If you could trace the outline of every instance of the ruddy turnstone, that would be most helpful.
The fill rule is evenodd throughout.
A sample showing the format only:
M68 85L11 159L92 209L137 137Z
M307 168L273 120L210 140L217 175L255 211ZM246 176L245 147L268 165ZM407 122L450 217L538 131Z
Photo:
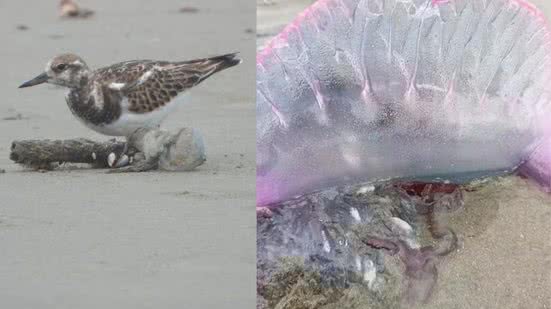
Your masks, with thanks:
M55 57L49 61L44 72L33 79L22 84L19 88L28 87L44 83L48 83L70 88L66 98L67 103L72 113L88 127L102 134L114 136L129 136L136 130L143 127L148 128L158 127L165 118L178 104L183 95L189 90L215 73L239 64L241 60L236 57L236 53L195 60L175 62L146 60L139 60L123 62L95 70L91 70L79 56L72 54L63 54Z

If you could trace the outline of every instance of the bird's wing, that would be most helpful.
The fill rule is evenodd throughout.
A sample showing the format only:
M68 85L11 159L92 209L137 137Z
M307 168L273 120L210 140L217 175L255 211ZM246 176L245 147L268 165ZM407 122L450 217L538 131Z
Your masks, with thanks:
M222 70L240 63L235 54L228 54L228 55L182 62L163 62L159 61L137 62L130 62L126 64L124 79L110 80L108 88L113 91L121 93L128 101L128 110L135 113L144 113L152 111L165 105L182 92L195 86L213 74Z

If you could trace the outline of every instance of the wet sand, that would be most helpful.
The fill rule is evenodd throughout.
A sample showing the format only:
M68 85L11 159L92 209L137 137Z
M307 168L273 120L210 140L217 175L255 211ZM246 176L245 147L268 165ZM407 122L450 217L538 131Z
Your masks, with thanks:
M444 258L439 267L439 281L435 293L428 306L420 306L420 308L531 308L551 308L551 236L549 229L551 218L551 197L527 181L518 177L507 177L497 181L493 181L480 187L476 191L465 194L465 210L454 216L450 226L458 233L460 240L460 249Z
M513 309L526 308L551 308L551 218L551 195L542 192L531 183L518 177L510 176L484 185L474 192L465 193L465 209L453 217L452 226L460 236L460 249L443 259L439 267L439 281L435 292L429 303L418 308L437 308L478 309L509 308ZM258 33L257 48L261 48L271 36L277 33L284 25L293 20L296 15L314 1L308 0L280 0L268 5L258 1ZM533 2L551 16L551 3L540 0Z
M255 177L254 40L255 8L250 0L225 1L132 1L80 0L79 4L97 11L94 17L84 20L60 20L57 15L57 1L0 1L0 31L3 41L0 53L2 72L0 79L0 169L6 170L0 176L0 308L253 308L255 304ZM61 139L83 137L99 140L109 139L86 128L72 116L64 100L64 91L51 86L16 89L22 82L39 74L51 56L69 51L79 54L94 68L125 60L138 59L183 60L236 51L240 51L245 63L210 78L194 89L188 102L164 122L164 128L194 127L202 133L207 150L207 162L195 172L161 172L115 175L99 170L70 168L44 173L25 170L8 160L10 144L15 139ZM197 13L178 13L183 5L199 8Z

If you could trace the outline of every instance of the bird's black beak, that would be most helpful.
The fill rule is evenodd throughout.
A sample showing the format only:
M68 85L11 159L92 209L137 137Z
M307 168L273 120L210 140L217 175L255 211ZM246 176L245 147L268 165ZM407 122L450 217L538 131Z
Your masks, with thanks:
M34 86L40 84L47 82L49 78L47 74L46 73L42 73L36 77L26 82L19 86L19 88L22 88Z

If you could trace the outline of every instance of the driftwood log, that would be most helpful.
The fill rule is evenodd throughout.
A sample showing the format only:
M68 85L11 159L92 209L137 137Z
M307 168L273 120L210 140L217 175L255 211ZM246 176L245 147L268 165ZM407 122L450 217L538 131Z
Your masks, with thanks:
M125 142L113 140L98 142L82 138L66 140L29 140L13 141L11 148L10 159L16 163L35 169L50 170L64 163L79 163L89 164L97 168L112 168L109 172L139 172L158 169L173 171L185 171L192 170L204 163L206 159L204 146L202 138L198 131L188 128L184 128L174 132L170 132L157 129L144 129L136 130Z

